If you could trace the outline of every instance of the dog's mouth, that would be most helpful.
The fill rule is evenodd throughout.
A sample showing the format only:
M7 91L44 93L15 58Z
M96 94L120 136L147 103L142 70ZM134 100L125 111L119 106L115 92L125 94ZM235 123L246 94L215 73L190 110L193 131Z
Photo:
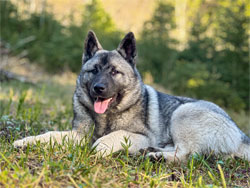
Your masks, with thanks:
M94 109L96 113L101 114L105 113L108 108L110 105L110 104L114 102L116 98L116 96L112 96L114 97L108 98L96 97L94 103Z

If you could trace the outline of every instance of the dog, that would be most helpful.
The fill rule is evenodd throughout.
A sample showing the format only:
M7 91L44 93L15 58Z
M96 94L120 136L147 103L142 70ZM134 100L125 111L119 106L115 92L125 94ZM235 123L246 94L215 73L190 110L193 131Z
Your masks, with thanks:
M65 137L72 139L76 142L80 141L84 136L90 133L93 126L91 141L97 152L103 156L123 149L122 143L125 143L125 137L131 143L128 149L130 153L135 153L143 149L148 151L147 156L158 159L162 157L168 161L185 161L191 153L210 154L212 151L215 155L220 154L231 155L231 154L250 161L250 138L245 135L237 126L235 122L230 118L228 114L215 104L207 101L177 96L173 96L159 92L149 86L144 84L140 75L136 67L136 41L133 33L129 32L120 43L117 49L112 51L104 50L93 31L89 31L85 41L84 47L85 51L82 60L82 68L76 82L76 89L73 98L73 108L74 112L73 127L71 131L53 131L41 135L28 137L14 142L14 147L22 147L28 144L36 143L36 141L47 142L52 139L60 144Z

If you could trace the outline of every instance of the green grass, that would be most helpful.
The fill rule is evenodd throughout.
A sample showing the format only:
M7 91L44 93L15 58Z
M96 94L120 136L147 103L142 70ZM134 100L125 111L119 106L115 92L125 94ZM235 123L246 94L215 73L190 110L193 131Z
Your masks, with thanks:
M38 143L36 146L29 146L23 150L18 150L12 147L12 141L30 135L36 135L49 130L65 130L71 128L72 112L72 97L75 86L69 85L62 85L52 82L46 83L40 83L34 86L29 85L16 82L9 82L7 83L1 83L0 98L0 164L0 187L111 187L215 187L250 187L250 167L248 162L241 159L237 159L209 156L205 158L199 155L193 155L186 164L168 164L164 161L155 162L145 158L140 154L132 156L128 154L127 150L128 146L124 145L125 151L114 154L104 159L97 157L87 142L80 145L74 145L71 141L67 141L62 145L48 143L47 145ZM245 132L249 134L249 128L246 124L248 121L248 116L246 112L237 113L230 111L234 119Z

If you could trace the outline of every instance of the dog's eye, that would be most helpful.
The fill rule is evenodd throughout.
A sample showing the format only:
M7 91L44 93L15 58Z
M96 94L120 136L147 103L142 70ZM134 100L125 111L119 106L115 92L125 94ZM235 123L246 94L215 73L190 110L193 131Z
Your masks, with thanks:
M114 76L119 73L120 73L120 72L114 69L111 71L111 75Z
M97 74L98 73L98 69L95 67L96 68L88 72L94 73L92 74Z

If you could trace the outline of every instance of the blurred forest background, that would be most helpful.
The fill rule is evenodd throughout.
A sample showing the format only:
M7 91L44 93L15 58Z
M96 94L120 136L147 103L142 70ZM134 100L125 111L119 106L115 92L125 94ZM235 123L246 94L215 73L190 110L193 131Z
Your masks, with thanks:
M110 50L117 47L122 37L129 31L135 32L137 40L138 56L137 66L142 74L146 82L155 83L169 90L174 94L210 100L224 107L237 111L249 111L249 93L250 89L249 78L249 28L250 6L246 0L138 0L49 0L0 0L1 10L0 14L1 28L1 49L7 49L9 54L15 56L22 54L22 57L28 58L32 64L36 64L52 74L70 71L77 73L80 71L84 39L89 28L95 31L103 47Z
M25 137L55 130L61 131L70 129L73 115L72 99L77 75L80 71L84 42L88 30L94 30L104 48L110 50L117 48L120 41L128 31L132 31L136 34L138 55L137 66L143 77L145 83L152 85L157 89L175 95L179 95L212 101L224 108L240 128L244 132L250 137L250 71L249 64L250 0L0 0L0 187L227 187L250 187L249 181L250 167L247 161L239 159L194 155L190 159L187 165L166 164L164 160L158 161L151 161L140 154L134 156L128 155L129 141L123 146L125 151L103 159L95 156L88 142L77 144L66 141L63 145L53 144L43 145L38 142L36 147L28 147L24 150L17 150L13 148L13 141Z

